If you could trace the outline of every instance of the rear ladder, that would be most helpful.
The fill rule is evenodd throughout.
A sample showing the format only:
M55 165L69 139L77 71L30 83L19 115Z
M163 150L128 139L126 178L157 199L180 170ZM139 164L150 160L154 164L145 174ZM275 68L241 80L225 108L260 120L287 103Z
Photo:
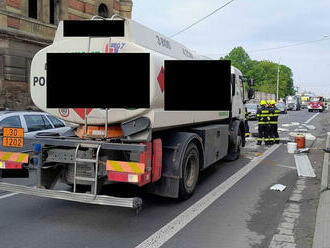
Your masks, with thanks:
M98 180L99 153L101 148L101 144L78 144L75 151L74 176L73 174L73 192L76 193L77 185L77 180L82 181L86 181L90 183L91 189L91 194L95 195L97 194ZM93 177L85 177L77 176L77 169L78 163L93 163L93 169L92 173ZM95 158L89 159L83 158L79 158L78 156L80 147L81 148L91 148L97 151L95 153Z

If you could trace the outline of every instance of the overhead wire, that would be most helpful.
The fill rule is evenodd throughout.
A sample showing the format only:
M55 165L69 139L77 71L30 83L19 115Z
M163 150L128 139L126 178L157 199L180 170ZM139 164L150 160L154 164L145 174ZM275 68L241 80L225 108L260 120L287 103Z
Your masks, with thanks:
M330 40L330 37L328 37L324 38L315 40L307 41L296 43L291 44L287 45L280 46L267 48L255 50L247 51L247 53L254 53L267 51L276 50L292 47L299 46L307 44L319 42L323 41ZM220 56L223 55L227 55L227 53L216 53L212 54L205 54L207 55L216 55Z
M209 14L200 19L183 29L177 32L170 36L168 37L172 38L188 30L194 26L198 24L214 14L222 9L231 3L235 1L236 0L231 0L227 2L223 5L219 7L213 11Z

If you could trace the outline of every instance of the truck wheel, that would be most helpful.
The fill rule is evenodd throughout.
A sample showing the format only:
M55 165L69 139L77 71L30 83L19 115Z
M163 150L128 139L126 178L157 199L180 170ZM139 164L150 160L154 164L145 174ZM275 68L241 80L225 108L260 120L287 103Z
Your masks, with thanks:
M241 131L238 127L238 129L235 142L234 144L229 144L230 148L229 147L228 153L226 157L224 157L224 160L229 161L234 161L238 159L240 155L240 148L242 144L242 140Z
M180 179L179 190L179 198L183 200L185 200L189 198L193 195L198 180L199 174L199 169L200 165L199 164L200 160L199 153L197 146L193 143L190 143L187 148L184 155L183 159L182 170L182 178Z

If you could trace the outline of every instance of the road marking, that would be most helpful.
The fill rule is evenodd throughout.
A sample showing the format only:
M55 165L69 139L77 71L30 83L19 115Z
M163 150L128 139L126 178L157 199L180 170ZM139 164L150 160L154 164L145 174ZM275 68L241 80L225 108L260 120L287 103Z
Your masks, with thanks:
M186 210L180 214L167 224L163 227L153 234L143 242L136 246L136 248L157 248L161 246L170 239L183 228L201 213L215 201L225 193L260 163L268 156L281 146L281 144L277 144L268 149L262 156L254 158L254 159L224 182L218 186Z
M4 199L18 194L20 193L10 193L8 194L7 194L0 196L0 199Z
M304 123L307 124L313 120L314 118L320 114L320 112L314 115L309 119Z

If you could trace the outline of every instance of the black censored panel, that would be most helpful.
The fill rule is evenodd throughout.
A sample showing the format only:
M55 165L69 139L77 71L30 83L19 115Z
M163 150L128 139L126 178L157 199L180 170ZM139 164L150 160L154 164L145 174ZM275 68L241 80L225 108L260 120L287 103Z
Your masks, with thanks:
M210 111L231 110L231 65L230 61L204 60L192 60L186 61L172 60L170 61L165 61L165 110L172 111Z
M124 20L64 20L64 24L63 33L64 37L123 37L125 32L124 31Z
M150 54L144 53L125 53L119 54L99 53L49 53L47 56L47 108L150 108Z

